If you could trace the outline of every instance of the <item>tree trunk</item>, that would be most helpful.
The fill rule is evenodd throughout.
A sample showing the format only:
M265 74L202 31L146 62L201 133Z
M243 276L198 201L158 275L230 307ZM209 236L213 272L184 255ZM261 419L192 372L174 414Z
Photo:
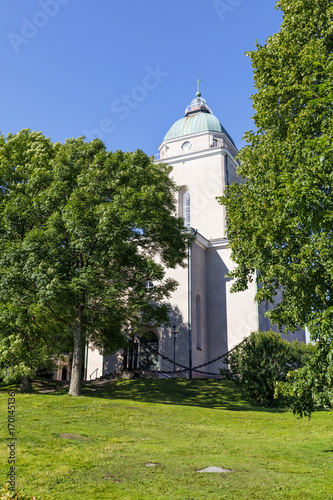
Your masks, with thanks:
M69 376L69 380L71 380L72 367L73 359L73 353L71 352L69 353L68 362L68 368Z
M21 378L21 382L19 392L22 393L28 393L32 392L31 378L29 375Z
M72 365L70 385L69 388L69 395L76 396L81 396L81 378L83 349L82 330L82 323L80 315L76 323L75 327L73 328L74 338L74 344Z

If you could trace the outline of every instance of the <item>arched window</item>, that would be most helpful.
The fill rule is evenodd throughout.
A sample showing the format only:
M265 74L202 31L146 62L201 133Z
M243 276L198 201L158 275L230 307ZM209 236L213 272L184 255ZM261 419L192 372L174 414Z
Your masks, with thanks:
M185 191L182 197L182 216L184 220L184 223L185 227L190 227L190 193L189 191Z
M196 300L196 323L197 343L197 349L202 349L202 343L201 324L201 299L199 295L197 295Z

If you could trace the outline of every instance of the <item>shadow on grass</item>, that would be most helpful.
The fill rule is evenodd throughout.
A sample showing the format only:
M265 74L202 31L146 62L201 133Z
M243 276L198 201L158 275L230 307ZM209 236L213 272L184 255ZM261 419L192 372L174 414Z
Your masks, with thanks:
M68 388L69 384L68 382L64 382L53 380L40 378L32 380L32 390L30 394L34 394L51 393L55 391L59 393L63 392L64 393L68 392ZM0 382L0 393L7 393L11 391L15 392L16 394L20 393L20 383L8 383ZM29 394L29 392L25 393Z
M282 408L270 408L253 406L250 401L245 398L239 386L230 380L204 379L135 379L131 380L119 380L107 382L101 386L93 384L82 385L82 396L88 397L99 398L106 400L120 400L161 404L194 406L205 408L235 411L249 411L279 413L287 411ZM68 395L68 385L57 381L43 380L34 380L33 385L33 394L62 396ZM0 392L11 390L18 392L19 386L15 384L7 384L0 383Z
M178 379L175 380L171 379L164 380L158 379L136 379L134 380L124 380L114 381L102 387L96 388L89 386L83 387L82 396L116 400L123 400L163 404L183 405L237 411L258 411L281 412L285 409L254 407L244 397L239 387L233 381L210 379L194 379L190 380Z

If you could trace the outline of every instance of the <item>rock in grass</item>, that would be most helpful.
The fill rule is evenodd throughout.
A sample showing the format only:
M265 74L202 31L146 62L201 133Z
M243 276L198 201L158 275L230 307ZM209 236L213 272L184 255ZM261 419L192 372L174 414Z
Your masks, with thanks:
M234 471L230 469L226 469L219 467L212 466L196 471L199 473L219 473L232 472Z

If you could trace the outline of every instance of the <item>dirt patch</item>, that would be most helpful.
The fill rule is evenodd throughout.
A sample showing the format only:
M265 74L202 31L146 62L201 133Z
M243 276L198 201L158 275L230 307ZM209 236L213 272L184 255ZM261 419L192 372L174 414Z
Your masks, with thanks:
M60 438L65 439L69 439L73 440L82 441L87 440L87 438L83 436L77 434L67 433L62 433L64 434L60 434Z
M110 378L90 380L83 381L83 386L85 386L89 388L94 387L102 387L108 385L116 380L117 379L113 377L111 378L110 376Z
M113 476L103 476L103 479L106 480L113 480L114 482L119 484L121 482L118 479Z
M36 391L41 394L45 394L52 393L56 392L58 389L45 389L41 390Z
M57 391L68 387L69 383L65 381L42 380L37 379L38 380L33 380L32 385L35 392L43 394L53 393Z

